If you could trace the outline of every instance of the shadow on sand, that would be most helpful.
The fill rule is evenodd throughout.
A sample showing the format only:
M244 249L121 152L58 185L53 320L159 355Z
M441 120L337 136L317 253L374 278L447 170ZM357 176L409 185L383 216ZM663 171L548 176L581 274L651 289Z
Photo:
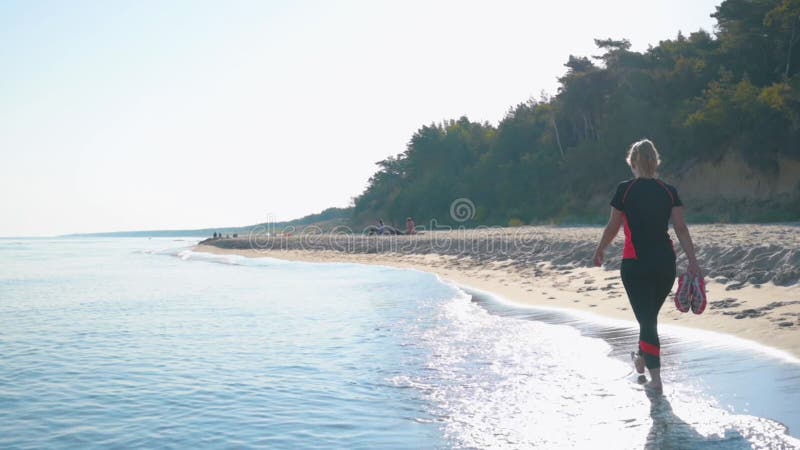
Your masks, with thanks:
M672 407L666 397L660 395L648 394L651 403L650 414L653 421L644 448L648 450L663 449L705 449L709 448L718 449L751 449L752 446L744 436L735 429L726 429L723 436L712 435L707 437L700 434L690 425L674 414Z

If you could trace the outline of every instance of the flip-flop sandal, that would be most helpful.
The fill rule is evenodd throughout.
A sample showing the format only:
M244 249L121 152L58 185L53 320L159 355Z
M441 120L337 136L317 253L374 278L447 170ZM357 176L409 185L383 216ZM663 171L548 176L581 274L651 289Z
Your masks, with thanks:
M704 279L701 275L700 277L695 277L691 280L690 293L690 301L691 309L694 314L701 314L705 309L707 305L707 298Z
M677 309L683 313L688 312L691 306L691 290L692 282L691 284L692 277L687 273L685 273L678 278L678 287L674 296L674 302Z

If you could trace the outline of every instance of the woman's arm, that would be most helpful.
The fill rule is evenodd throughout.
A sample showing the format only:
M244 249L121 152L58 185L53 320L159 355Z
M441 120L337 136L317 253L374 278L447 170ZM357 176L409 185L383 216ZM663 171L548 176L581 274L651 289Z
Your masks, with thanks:
M603 262L605 249L609 246L616 236L622 224L623 220L622 212L611 206L611 212L609 221L604 231L593 258L595 265L599 267Z
M696 259L694 246L687 226L685 222L683 211L683 207L672 207L671 220L673 224L673 228L678 238L682 248L687 257L688 263L687 271L694 276L700 276L701 272Z

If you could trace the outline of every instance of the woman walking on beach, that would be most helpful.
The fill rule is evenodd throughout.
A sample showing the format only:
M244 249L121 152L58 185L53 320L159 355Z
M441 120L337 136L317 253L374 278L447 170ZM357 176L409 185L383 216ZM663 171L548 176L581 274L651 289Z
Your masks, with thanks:
M663 388L660 372L660 346L657 329L657 315L675 281L676 269L676 257L668 231L670 220L688 261L687 272L695 276L700 276L700 269L695 258L694 247L683 214L683 206L676 189L656 178L660 159L658 152L650 140L644 139L632 144L628 152L627 161L635 177L619 184L611 203L611 215L594 256L595 265L602 266L605 250L618 234L619 228L624 226L625 241L621 269L621 277L632 308L640 327L638 356L634 360L637 372L643 375L645 365L650 372L651 380L645 387L656 393L661 393Z

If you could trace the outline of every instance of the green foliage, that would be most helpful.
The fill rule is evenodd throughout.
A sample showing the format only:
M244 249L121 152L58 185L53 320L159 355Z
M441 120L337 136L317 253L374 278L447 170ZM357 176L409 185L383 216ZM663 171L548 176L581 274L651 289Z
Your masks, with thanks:
M354 201L353 218L356 224L373 223L379 216L389 224L401 227L408 215L422 225L435 218L439 226L516 225L527 223L595 223L605 220L607 202L617 182L631 175L623 162L627 147L635 140L649 136L666 155L662 172L677 170L692 162L714 161L731 152L738 152L752 165L765 171L775 170L779 155L800 158L800 39L800 0L725 0L712 16L718 21L716 37L703 30L664 41L644 52L631 52L628 39L595 39L602 55L589 57L569 55L557 96L528 101L511 108L497 126L472 122L465 117L421 127L411 138L404 152L378 162L379 170L370 178L368 188ZM739 220L752 210L754 219L787 216L783 213L755 212L751 206L732 205L726 210L712 209L708 219ZM475 204L474 212L465 223L454 220L449 213L452 201L465 197Z
M511 218L508 223L508 226L511 227L517 227L525 225L523 224L525 223L521 220L517 218Z

